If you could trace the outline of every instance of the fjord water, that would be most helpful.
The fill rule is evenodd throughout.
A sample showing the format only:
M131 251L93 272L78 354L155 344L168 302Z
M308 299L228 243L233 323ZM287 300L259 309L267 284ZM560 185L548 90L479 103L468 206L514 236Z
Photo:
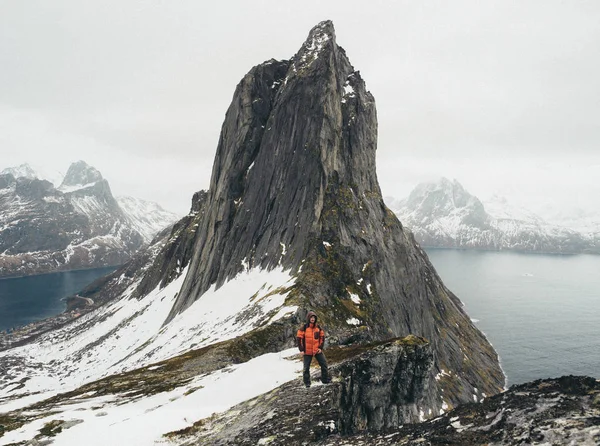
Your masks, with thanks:
M520 253L427 249L427 254L446 286L461 299L467 312L498 351L509 384L516 384L543 378L574 374L600 377L600 256L577 255L573 256L521 254ZM113 267L88 270L65 272L11 279L0 280L0 331L61 313L67 307L63 298L75 294L95 279L111 272Z
M25 325L29 323L59 314L66 309L66 303L63 298L74 295L96 279L113 271L115 267L107 267L86 270L72 271L0 280L0 331Z
M586 375L600 378L600 256L582 255L547 255L457 250L426 249L428 256L446 286L461 299L469 316L474 320L477 327L484 332L501 357L501 364L508 378L509 385L545 378L566 375Z

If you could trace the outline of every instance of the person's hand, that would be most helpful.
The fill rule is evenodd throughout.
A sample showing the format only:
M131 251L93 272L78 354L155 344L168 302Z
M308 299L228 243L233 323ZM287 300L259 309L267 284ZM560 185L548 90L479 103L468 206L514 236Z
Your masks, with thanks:
M316 353L319 354L323 351L319 348L318 348Z

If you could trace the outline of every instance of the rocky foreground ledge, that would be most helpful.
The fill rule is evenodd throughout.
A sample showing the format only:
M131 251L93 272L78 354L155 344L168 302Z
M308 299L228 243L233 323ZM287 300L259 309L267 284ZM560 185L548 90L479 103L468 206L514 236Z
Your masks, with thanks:
M317 385L306 390L298 380L287 383L271 392L233 407L230 411L200 420L187 429L165 435L175 444L248 445L424 445L542 445L600 445L600 382L594 378L568 376L556 379L547 379L512 387L507 391L476 403L464 404L430 421L418 422L422 417L431 415L424 413L428 391L426 377L432 362L430 345L424 339L411 336L369 346L331 349L333 384Z
M595 446L600 444L600 381L590 377L572 376L565 376L560 378L540 380L512 387L507 391L487 399L480 403L465 404L436 419L424 423L407 425L395 432L386 434L357 436L340 440L327 439L316 444L323 445L419 445L423 446L444 445L468 446L491 445L500 446L529 445L572 445Z
M400 411L391 413L399 420L403 417L400 412L410 413L416 402L411 399L412 392L422 384L418 379L403 384L403 391L389 393L381 400L377 400L378 376L359 370L349 376L338 368L338 381L331 385L303 389L299 383L292 382L256 399L243 403L224 414L200 421L188 430L172 433L168 436L177 444L248 445L387 445L418 445L422 446L447 445L465 446L496 445L600 445L600 382L594 378L571 376L537 381L513 387L507 391L487 399L480 403L465 404L433 420L385 429L377 433L369 431L388 417L383 410L386 405L390 408L401 401L407 404ZM355 399L346 400L348 385L361 380L361 386L370 381L371 391L362 386ZM355 434L347 432L363 427L367 432ZM188 441L179 443L186 436Z
M422 417L428 393L428 375L433 362L430 344L424 339L413 335L365 345L340 346L327 349L327 355L333 380L331 384L320 385L318 366L313 377L313 387L306 389L301 380L291 381L265 394L242 403L228 411L197 422L189 428L165 435L176 444L194 445L201 444L222 445L303 444L323 440L331 436L350 435L367 430L376 432L397 428L404 423L417 421Z

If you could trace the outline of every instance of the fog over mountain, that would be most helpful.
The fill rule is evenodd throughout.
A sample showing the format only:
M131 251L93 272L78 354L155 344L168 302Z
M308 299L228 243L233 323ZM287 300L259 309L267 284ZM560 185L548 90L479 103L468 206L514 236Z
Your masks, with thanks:
M595 223L593 219L583 218L577 221L573 215L572 227L548 222L529 210L510 204L506 198L496 196L484 202L472 195L456 180L451 181L443 178L436 182L418 184L407 198L399 200L390 197L385 200L404 225L412 231L419 242L426 247L497 250L510 250L546 253L600 253L600 224Z

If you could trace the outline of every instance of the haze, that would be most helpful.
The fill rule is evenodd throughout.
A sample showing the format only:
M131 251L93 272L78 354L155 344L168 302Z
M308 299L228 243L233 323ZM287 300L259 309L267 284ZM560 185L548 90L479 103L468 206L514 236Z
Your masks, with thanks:
M269 59L290 59L316 23L331 18L336 28L337 40L376 98L379 124L378 173L384 196L405 197L417 183L443 176L459 180L471 193L483 198L495 193L551 217L552 213L600 210L600 124L600 3L581 1L454 1L408 2L308 1L292 3L278 1L178 2L118 0L81 2L72 0L32 1L5 0L0 5L0 169L27 162L48 172L65 171L71 162L82 159L100 170L117 195L129 195L159 202L164 208L186 214L193 193L208 186L221 124L237 83L251 67Z

